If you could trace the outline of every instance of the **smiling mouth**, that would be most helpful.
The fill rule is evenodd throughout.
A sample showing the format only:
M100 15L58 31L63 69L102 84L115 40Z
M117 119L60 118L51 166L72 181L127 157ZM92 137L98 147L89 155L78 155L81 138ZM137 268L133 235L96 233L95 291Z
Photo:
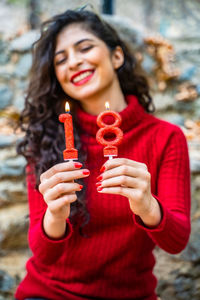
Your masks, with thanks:
M93 76L94 72L95 71L86 71L84 72L79 75L75 77L71 80L73 84L78 85L80 85L88 81Z

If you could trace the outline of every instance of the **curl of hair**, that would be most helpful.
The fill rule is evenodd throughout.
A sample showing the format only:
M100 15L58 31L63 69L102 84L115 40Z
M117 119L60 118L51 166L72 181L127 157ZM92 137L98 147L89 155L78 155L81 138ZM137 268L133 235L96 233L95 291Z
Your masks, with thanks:
M81 129L76 118L76 109L79 104L77 100L69 97L62 89L55 75L53 60L57 35L63 28L71 24L81 24L81 28L92 33L104 42L111 52L118 46L122 48L124 55L124 63L117 71L117 73L121 88L124 94L132 94L136 95L140 103L146 111L151 112L152 103L147 82L145 78L137 73L136 62L135 58L130 52L125 44L119 37L116 31L106 22L97 15L90 11L81 9L82 10L67 10L64 14L57 15L42 24L40 39L33 45L33 61L31 71L29 84L25 101L25 107L20 117L19 125L25 133L23 140L18 144L17 149L18 153L24 155L29 164L33 165L36 178L36 186L38 187L40 175L45 171L55 164L63 161L62 151L65 147L63 124L59 122L58 117L64 110L64 102L66 98L70 101L70 106L73 119L75 146L79 153L79 160L84 164L86 160L86 152L80 140ZM79 194L78 200L71 205L71 212L70 217L73 223L76 223L77 216L81 217L83 221L80 229L89 222L89 216L84 199L85 193L85 188ZM81 183L82 179L77 182Z

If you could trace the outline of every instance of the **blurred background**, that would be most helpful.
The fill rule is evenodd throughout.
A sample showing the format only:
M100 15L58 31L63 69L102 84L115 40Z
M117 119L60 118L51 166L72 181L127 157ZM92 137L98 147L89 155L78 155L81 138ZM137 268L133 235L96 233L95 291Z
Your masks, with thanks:
M111 1L107 0L74 1L68 0L0 0L0 300L13 299L13 293L16 286L25 274L25 264L30 254L27 243L28 211L24 171L25 162L24 158L16 154L15 145L22 135L20 131L14 132L14 128L24 105L24 96L28 81L31 64L31 45L38 38L40 23L53 15L69 9L74 9L88 4L88 8L96 12L104 14L105 19L118 29L123 39L127 41L148 77L156 108L155 115L181 127L187 139L189 148L192 185L192 207L191 211L192 225L192 233L187 247L182 253L172 256L157 248L154 250L157 261L155 273L159 280L157 292L164 300L175 300L200 299L200 139L200 13L200 0L147 0L115 0Z

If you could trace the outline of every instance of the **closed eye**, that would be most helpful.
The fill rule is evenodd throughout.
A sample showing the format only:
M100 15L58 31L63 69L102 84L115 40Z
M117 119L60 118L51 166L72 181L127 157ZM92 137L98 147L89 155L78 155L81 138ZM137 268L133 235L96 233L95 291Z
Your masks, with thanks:
M55 65L59 65L65 62L66 60L66 58L62 58L62 59L57 60L55 64Z
M93 48L93 45L92 45L85 47L79 50L82 52L86 52Z

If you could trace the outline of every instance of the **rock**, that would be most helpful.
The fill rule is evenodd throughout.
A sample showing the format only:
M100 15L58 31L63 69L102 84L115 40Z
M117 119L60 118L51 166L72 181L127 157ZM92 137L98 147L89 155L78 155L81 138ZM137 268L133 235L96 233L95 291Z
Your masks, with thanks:
M181 276L177 278L176 279L174 283L175 287L175 288L177 292L187 291L188 290L193 286L192 279L187 277Z
M200 118L200 97L195 101L194 106L194 111L195 109L194 114L194 119L199 120ZM199 93L200 95L200 92Z
M195 74L197 70L197 67L195 66L190 66L184 70L183 71L179 78L180 80L185 81L191 80L192 78Z
M15 181L1 180L0 185L0 207L2 207L9 204L9 205L15 203L26 202L27 200L27 196L25 183L24 183L21 181Z
M24 168L26 164L26 161L24 157L20 156L15 156L17 157L12 157L0 163L0 178L7 177L11 177L22 176L24 173Z
M9 40L11 38L16 35L16 33L24 27L27 22L27 12L26 14L27 7L24 2L17 3L16 1L6 1L2 0L1 2L0 0L0 12L1 28L1 32L2 36L5 40Z
M13 104L17 109L20 113L24 108L24 103L25 101L23 96L22 95L20 96L21 95L18 96L14 99Z
M10 47L10 51L23 52L29 51L31 49L32 45L39 37L39 32L35 30L32 30L15 39L11 42Z
M191 295L193 295L194 285L194 280L192 278L188 277L181 276L177 278L176 277L174 284L174 286L176 293L177 298L181 300L189 300L191 299ZM192 299L194 299L193 297Z
M8 53L3 52L1 53L0 54L0 64L2 64L2 65L7 63L8 62L10 57L9 57Z
M194 159L191 157L190 162L190 167L192 172L195 173L199 173L200 171L200 160Z
M189 242L185 249L181 254L181 258L184 260L192 262L200 262L200 250L199 252L200 246L200 234L199 236L200 229L200 218L199 218L192 223L192 229Z
M189 273L187 277L181 276L177 277L174 283L174 286L176 291L176 295L177 299L186 300L186 299L191 300L189 299L195 300L199 300L200 298L200 280L199 278L195 280L192 277Z
M8 46L7 43L2 39L0 39L0 65L6 64L9 60L10 56L9 58L8 48L7 50Z
M153 101L155 105L156 109L156 111L162 111L166 110L170 108L174 108L176 103L175 104L174 95L172 91L168 91L170 92L161 93L157 93L153 95Z
M1 85L0 88L0 109L3 109L11 104L12 98L13 97L13 93L9 87L5 85Z
M25 265L28 258L30 257L31 253L30 249L28 248L24 248L26 249L21 249L10 251L5 251L6 253L6 255L2 255L0 259L0 270L3 270L8 272L11 276L15 278L16 277L20 278L20 281L25 275Z
M9 147L9 152L7 148L0 149L0 161L3 161L11 157L15 157L17 155L16 152L15 146L11 147ZM0 138L1 140L1 136L0 134Z
M158 295L160 295L161 296L162 294L162 298L161 299L165 300L169 300L176 299L175 290L173 286L168 284L168 285L163 288L160 288L160 292L159 290ZM159 286L159 283L158 284Z
M143 58L142 65L143 69L148 73L151 73L155 65L155 62L152 57L145 53L144 55L143 53Z
M161 292L167 288L169 284L167 280L160 279L162 280L159 280L157 287L157 293L160 294L161 294Z
M21 204L16 204L10 207L2 208L1 207L0 214L0 248L4 250L5 249L17 249L25 247L27 247L27 241L28 219L28 204L26 203L19 203Z
M194 266L191 271L192 275L196 278L200 278L200 265L199 264L195 266Z
M125 41L129 43L132 48L137 49L138 49L144 45L144 36L143 32L139 26L135 23L129 18L125 18L121 16L117 15L108 15L106 14L102 17L118 31L121 38Z
M194 179L193 177L193 182L196 188L199 189L200 189L200 175L197 175Z
M16 64L16 68L14 72L14 75L21 78L26 78L28 76L32 63L32 55L30 53L26 53L28 54L23 55L20 59L17 65Z
M200 141L196 140L197 141L193 140L195 141L188 141L189 150L190 162L190 166L192 173L196 174L200 173L200 150L199 152L200 146Z
M14 135L6 135L0 134L0 148L8 147L13 145L14 144L16 140L16 136Z
M13 288L14 284L14 280L7 272L0 270L0 292L11 292L9 291Z
M180 113L187 112L192 114L194 111L195 106L195 102L194 101L186 102L182 101L178 101L174 100L175 104L175 107L174 108Z
M2 79L6 81L11 80L13 76L13 71L9 68L6 66L0 66L0 79Z
M168 113L158 114L157 113L158 117L171 123L179 126L184 126L185 120L184 116L176 113L174 112L169 113L171 112Z
M24 81L24 77L22 80L21 78L19 82L18 80L17 86L17 90L18 88L21 92L22 91L26 90L28 85L28 81L25 79Z
M20 167L24 168L24 167L26 163L26 161L24 157L22 156L15 156L17 157L12 157L6 160L6 162L5 162L8 167L11 167L16 168Z

